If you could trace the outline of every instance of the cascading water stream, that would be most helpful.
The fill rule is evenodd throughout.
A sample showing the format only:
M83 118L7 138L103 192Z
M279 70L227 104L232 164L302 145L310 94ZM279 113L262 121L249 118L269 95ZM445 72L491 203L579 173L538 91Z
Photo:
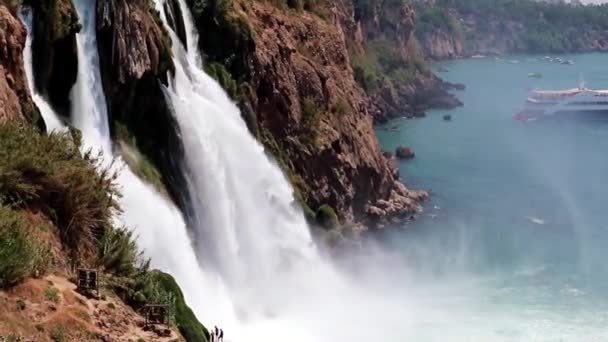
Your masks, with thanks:
M64 126L59 118L50 105L36 90L33 73L32 42L32 36L33 28L32 21L33 19L31 9L25 9L20 14L20 18L27 28L27 35L24 53L24 64L29 89L33 99L40 111L49 133L55 130L61 130Z
M202 71L197 47L198 37L188 8L183 0L179 0L187 35L188 47L187 51L167 23L162 0L155 0L156 7L171 36L175 66L175 75L166 91L179 126L185 150L184 170L193 211L189 218L195 240L196 253L206 271L217 273L231 296L224 301L232 304L236 315L226 315L213 311L197 312L204 322L218 322L229 331L232 341L355 341L372 340L392 336L406 336L407 311L385 299L352 284L320 256L312 240L302 212L294 202L293 191L279 168L267 156L263 148L249 132L236 106L217 83ZM368 316L369 312L390 311L391 315L381 318ZM370 331L367 327L371 320L383 327L381 331ZM219 294L204 291L203 296L212 299Z
M199 284L208 282L202 274L188 236L185 224L180 212L167 200L133 174L125 164L122 169L118 180L123 196L120 203L124 213L116 220L134 230L138 237L138 243L144 250L146 256L151 258L152 265L173 275L182 289L189 304L197 313L208 304L200 300L199 291ZM103 151L105 156L112 157L105 98L101 85L95 27L95 1L77 0L74 3L79 14L83 28L77 37L79 64L78 77L72 93L72 114L74 125L83 132L83 139L87 147Z

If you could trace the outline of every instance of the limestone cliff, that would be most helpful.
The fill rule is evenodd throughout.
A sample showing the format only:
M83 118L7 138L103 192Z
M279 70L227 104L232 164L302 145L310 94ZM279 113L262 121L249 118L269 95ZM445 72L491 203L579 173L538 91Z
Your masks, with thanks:
M316 8L317 12L284 10L266 2L237 1L230 10L223 13L204 11L195 16L201 35L200 47L207 57L208 68L220 81L240 104L253 132L282 165L305 204L314 209L326 204L334 208L342 220L368 223L371 227L382 218L411 214L420 210L420 201L426 197L426 193L408 190L398 180L398 173L393 163L382 155L372 125L373 119L369 112L370 101L353 76L346 36L338 14L339 8L333 5ZM239 39L225 39L234 35ZM234 56L226 62L226 56Z
M133 145L144 155L143 159L148 159L161 170L163 180L147 179L164 183L177 201L181 198L176 194L180 185L180 173L174 162L179 160L181 153L181 146L176 125L168 107L162 88L162 83L166 84L168 75L173 69L170 40L156 12L147 0L98 0L97 5L97 36L103 87L106 97L112 133L115 138ZM135 172L139 174L137 165L131 165Z
M23 53L26 37L26 31L24 26L15 15L14 9L9 7L4 1L0 1L0 123L13 122L17 122L21 124L30 123L44 130L44 123L40 116L39 111L35 105L29 93L27 81L24 68Z
M421 42L425 55L434 59L446 59L462 57L465 53L464 42L461 36L439 30L427 33Z

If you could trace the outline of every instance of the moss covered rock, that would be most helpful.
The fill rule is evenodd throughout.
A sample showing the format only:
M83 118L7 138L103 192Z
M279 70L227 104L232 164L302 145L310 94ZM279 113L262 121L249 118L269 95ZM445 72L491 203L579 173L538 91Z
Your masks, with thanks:
M339 222L338 217L334 209L330 206L325 204L318 208L315 216L315 220L318 225L328 230L334 229L339 226Z
M140 274L135 277L134 284L127 284L127 301L136 308L140 308L147 304L166 304L171 307L170 320L176 325L180 332L187 342L207 342L209 339L209 332L198 320L193 312L186 303L182 292L175 280L171 275L156 270L152 271L143 270Z

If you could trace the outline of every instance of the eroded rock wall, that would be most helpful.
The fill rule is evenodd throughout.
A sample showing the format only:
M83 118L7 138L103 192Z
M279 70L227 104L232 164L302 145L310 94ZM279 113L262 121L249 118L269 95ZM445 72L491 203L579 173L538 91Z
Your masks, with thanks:
M97 36L103 87L106 97L112 132L115 138L127 139L135 143L137 148L159 168L163 176L163 181L176 200L180 200L181 173L177 167L182 148L178 134L178 129L167 103L162 89L174 67L172 60L170 40L156 12L147 0L97 0ZM125 133L129 136L116 136Z
M408 215L421 209L420 202L426 197L426 193L409 190L399 182L397 168L381 152L373 127L373 119L369 111L371 101L354 79L348 45L350 35L355 36L360 29L353 18L352 5L345 2L338 6L333 3L319 8L319 12L285 10L263 1L236 1L228 14L211 25L203 17L216 15L210 11L199 16L200 45L209 65L222 63L224 54L237 56L223 65L236 83L235 99L249 107L256 127L254 133L283 167L303 202L313 210L325 204L332 206L344 222L358 222L373 226L387 218ZM213 36L228 30L233 34L242 34L241 39L228 41L218 57L217 50L218 38ZM214 31L213 25L223 21L226 25Z
M33 102L29 91L24 68L23 51L26 39L26 30L24 26L15 14L15 10L6 5L4 2L0 2L0 123L12 122L20 124L25 124L30 123L42 129L45 127L38 109Z

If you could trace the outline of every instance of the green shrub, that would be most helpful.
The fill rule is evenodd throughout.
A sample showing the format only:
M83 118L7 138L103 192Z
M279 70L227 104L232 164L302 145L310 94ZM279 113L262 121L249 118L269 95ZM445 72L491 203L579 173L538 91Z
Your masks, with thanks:
M302 101L302 127L305 134L303 138L308 143L314 143L316 140L318 135L322 111L314 98L309 97L305 97Z
M334 229L334 228L338 227L339 223L338 218L336 214L334 209L330 206L325 204L318 208L315 216L315 220L318 225L328 230Z
M239 86L230 73L223 64L213 62L205 64L205 72L215 79L220 85L228 94L232 98L236 98L239 92Z
M114 121L114 134L118 141L126 144L126 153L122 153L123 160L136 175L156 188L156 190L163 194L167 194L168 192L164 183L162 174L157 167L148 157L141 153L137 140L133 134L129 130L126 125L118 121Z
M173 277L168 274L156 271L158 272L153 272L153 278L164 291L170 294L173 299L173 307L175 322L182 336L189 342L207 341L209 338L209 334L207 330L198 320L192 311L187 305L182 292Z
M24 209L34 207L42 211L58 228L63 243L69 250L76 251L80 249L83 253L94 250L94 232L111 225L113 212L119 208L116 200L120 195L115 186L116 174L111 171L111 166L102 165L102 156L88 151L81 155L81 133L75 130L65 133L41 134L30 128L22 128L10 125L0 125L0 193L5 194L2 200L4 204Z
M379 80L382 74L382 70L377 60L376 56L367 52L351 53L351 62L353 69L355 79L363 89L369 92L373 92L377 88Z
M58 303L60 299L59 296L59 291L57 288L53 287L49 287L44 290L44 296L47 301L52 301L50 302Z
M111 273L118 276L130 276L136 273L137 264L141 259L141 253L135 241L132 236L132 232L125 228L106 228L103 235L98 243L97 265L102 268L105 272Z
M165 304L170 305L170 321L175 324L184 338L189 342L206 342L209 338L209 334L207 330L197 319L192 310L187 306L182 292L171 275L158 271L149 271L149 263L144 263L139 269L137 274L130 278L113 279L113 285L118 293L122 293L128 303L136 309L140 308L147 304Z
M48 268L50 260L48 246L38 241L33 237L29 227L23 215L7 207L0 205L0 288L13 285L25 278L37 272L42 273Z
M62 326L57 325L50 329L50 337L53 342L64 342L65 340L65 328Z
M348 102L342 98L339 98L332 106L331 111L332 109L332 112L337 114L341 116L353 113L354 110Z

